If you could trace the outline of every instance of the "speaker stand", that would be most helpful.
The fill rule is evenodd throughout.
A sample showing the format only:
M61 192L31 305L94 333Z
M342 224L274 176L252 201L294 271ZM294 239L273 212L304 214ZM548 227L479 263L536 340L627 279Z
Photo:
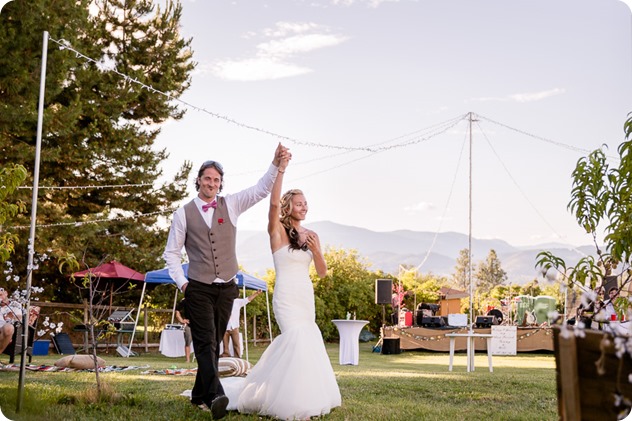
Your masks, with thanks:
M378 342L373 346L372 351L375 352L380 352L381 354L381 349L383 345L384 329L385 326L384 323L380 329L380 336Z

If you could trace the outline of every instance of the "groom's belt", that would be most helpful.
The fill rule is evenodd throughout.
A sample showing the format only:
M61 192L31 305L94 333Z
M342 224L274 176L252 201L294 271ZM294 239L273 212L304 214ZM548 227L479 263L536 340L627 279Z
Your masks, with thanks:
M211 283L201 282L194 279L188 278L189 281L195 282L199 284L212 286L222 288L233 286L237 285L237 276L233 277L227 281L215 281Z
M236 285L237 281L237 276L235 276L233 277L227 281L223 282L224 281L215 281L210 284L213 286L214 286L222 288L230 286Z

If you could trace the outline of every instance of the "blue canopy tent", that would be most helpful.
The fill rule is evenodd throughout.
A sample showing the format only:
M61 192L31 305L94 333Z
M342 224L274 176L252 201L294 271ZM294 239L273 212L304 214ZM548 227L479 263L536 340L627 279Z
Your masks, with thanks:
M239 271L236 276L238 287L242 288L244 297L246 294L246 289L266 291L266 304L270 337L272 341L272 332L268 290L266 282L246 273ZM171 284L175 286L175 281L169 276L168 268L152 271L146 273L139 305L140 310L144 297L145 288L147 283L162 284ZM247 323L244 323L246 361L249 357L248 352L248 336ZM171 323L174 323L175 309L177 301L178 290L176 287ZM185 262L182 266L185 276L187 276L189 264ZM243 306L244 321L247 315L246 306ZM137 316L136 324L139 322Z
M239 271L237 274L238 286L247 288L248 289L267 291L267 286L266 282L248 274ZM161 284L170 283L175 285L175 281L169 276L168 269L164 267L164 269L147 272L145 276L145 283L157 283ZM188 270L189 264L185 262L182 266L185 276L188 276Z

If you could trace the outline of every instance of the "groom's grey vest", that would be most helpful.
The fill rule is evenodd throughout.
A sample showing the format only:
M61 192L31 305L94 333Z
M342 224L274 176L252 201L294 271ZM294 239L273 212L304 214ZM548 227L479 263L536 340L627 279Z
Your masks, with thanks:
M209 229L193 200L184 206L187 228L184 244L189 260L188 278L210 285L217 277L227 281L233 278L239 270L235 252L236 242L236 228L230 221L224 197L216 197L217 207L214 212L211 228Z

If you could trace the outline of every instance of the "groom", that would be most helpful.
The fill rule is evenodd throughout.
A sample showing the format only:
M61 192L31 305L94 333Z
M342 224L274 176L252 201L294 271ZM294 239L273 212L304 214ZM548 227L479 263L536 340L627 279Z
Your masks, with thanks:
M291 159L290 150L278 143L272 164L256 185L232 195L218 196L223 187L224 168L216 161L205 161L200 168L195 183L197 197L174 212L165 250L163 256L169 269L169 274L184 293L198 368L190 402L203 410L212 412L213 419L219 419L225 416L228 402L218 376L219 344L226 330L234 299L239 295L235 279L238 269L235 250L236 242L236 222L242 213L269 195L277 175L281 159ZM189 259L188 280L182 269L182 252L183 246Z

